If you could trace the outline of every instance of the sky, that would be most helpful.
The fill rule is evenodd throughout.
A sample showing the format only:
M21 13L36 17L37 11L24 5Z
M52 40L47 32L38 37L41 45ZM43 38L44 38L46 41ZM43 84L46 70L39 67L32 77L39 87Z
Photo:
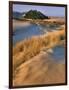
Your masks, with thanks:
M17 4L13 4L13 11L22 12L26 12L30 10L37 10L48 16L57 16L64 17L65 15L65 8L63 7L49 6L43 6L29 5L23 5Z

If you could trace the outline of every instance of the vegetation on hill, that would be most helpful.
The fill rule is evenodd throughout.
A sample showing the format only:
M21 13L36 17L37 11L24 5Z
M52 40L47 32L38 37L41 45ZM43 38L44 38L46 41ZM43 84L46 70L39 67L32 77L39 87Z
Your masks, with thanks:
M39 11L35 10L32 10L28 11L24 17L24 18L33 19L48 19L48 16L46 16Z
M15 19L19 19L20 18L22 14L18 12L13 12L13 18Z
M29 10L31 11L21 13L19 12L13 12L13 19L20 19L21 20L26 18L27 19L48 19L48 16L46 16L42 13L40 11L34 10Z

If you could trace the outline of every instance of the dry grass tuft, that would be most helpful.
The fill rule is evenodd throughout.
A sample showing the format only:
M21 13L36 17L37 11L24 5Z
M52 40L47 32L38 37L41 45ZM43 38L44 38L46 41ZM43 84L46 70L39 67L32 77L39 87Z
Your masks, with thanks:
M47 34L39 36L35 36L29 39L27 39L15 45L15 47L13 49L13 68L14 70L20 65L30 59L35 56L43 50L45 49L46 50L59 44L61 44L62 41L63 43L63 39L65 38L61 39L61 35L63 37L65 37L65 30L59 30L61 31L50 32L46 35Z

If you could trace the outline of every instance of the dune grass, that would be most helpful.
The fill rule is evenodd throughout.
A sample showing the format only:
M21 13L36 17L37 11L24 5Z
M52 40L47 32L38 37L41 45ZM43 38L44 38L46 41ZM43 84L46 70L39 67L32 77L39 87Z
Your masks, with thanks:
M50 32L47 34L42 35L38 36L34 36L28 39L26 39L16 44L14 48L13 46L13 70L14 70L20 65L30 59L35 56L39 53L44 50L48 50L48 49L58 45L64 42L65 38L65 30L59 30L61 31Z

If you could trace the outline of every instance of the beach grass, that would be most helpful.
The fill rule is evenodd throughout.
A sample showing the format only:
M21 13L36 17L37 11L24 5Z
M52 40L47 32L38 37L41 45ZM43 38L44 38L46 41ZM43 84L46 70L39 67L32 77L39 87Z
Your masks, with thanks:
M59 45L65 42L64 39L65 41L65 30L61 30L61 31L50 32L47 34L42 35L38 36L34 36L28 39L26 39L16 44L13 48L13 64L14 70L21 64L25 62L38 54L45 49L46 51L51 48L55 46Z

